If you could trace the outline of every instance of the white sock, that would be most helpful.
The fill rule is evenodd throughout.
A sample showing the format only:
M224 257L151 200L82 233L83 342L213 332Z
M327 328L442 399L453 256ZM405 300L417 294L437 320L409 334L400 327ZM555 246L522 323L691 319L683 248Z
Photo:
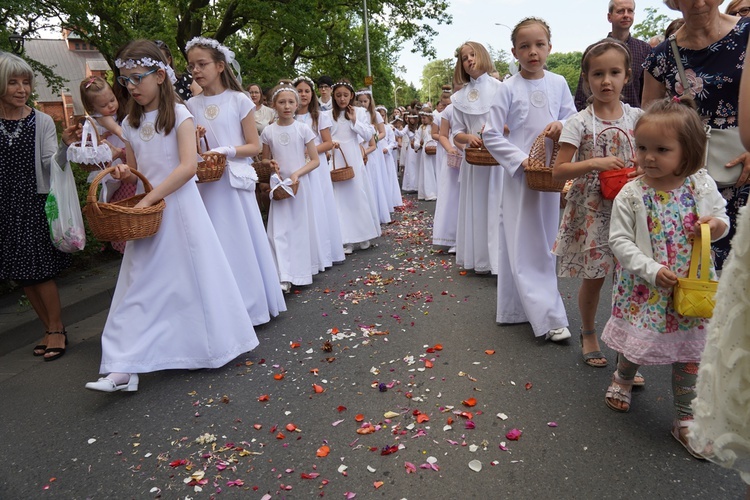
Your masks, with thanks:
M110 373L106 378L111 380L117 385L123 385L128 383L130 379L130 374L126 373Z

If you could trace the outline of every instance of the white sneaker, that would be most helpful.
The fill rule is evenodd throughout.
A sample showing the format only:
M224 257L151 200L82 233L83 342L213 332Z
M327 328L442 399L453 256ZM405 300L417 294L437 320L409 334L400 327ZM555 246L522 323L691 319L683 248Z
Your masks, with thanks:
M571 333L567 327L556 329L552 329L548 331L545 337L547 339L555 342L559 342L571 338Z
M364 250L368 249L371 245L370 241L368 240L367 240L360 243L360 249Z
M348 255L352 254L353 250L353 246L349 244L345 245L344 244L343 250L344 248L344 254L346 255Z
M456 252L456 246L453 246L449 248L448 251L449 254L455 254Z
M92 390L104 392L114 392L118 391L129 392L133 392L137 391L139 379L138 374L130 374L127 383L117 385L112 379L105 377L99 378L98 381L86 383L85 388Z
M290 282L281 282L281 288L284 293L289 293L291 289L292 285Z

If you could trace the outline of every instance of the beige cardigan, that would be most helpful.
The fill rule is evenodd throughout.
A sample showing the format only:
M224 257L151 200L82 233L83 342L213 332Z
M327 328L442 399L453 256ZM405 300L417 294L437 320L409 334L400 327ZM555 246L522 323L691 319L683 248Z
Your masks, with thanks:
M48 193L50 188L50 168L51 156L56 155L57 164L63 166L67 161L67 146L61 140L59 148L57 142L57 133L53 119L48 115L35 109L36 118L35 149L35 168L37 187L37 193L42 194Z

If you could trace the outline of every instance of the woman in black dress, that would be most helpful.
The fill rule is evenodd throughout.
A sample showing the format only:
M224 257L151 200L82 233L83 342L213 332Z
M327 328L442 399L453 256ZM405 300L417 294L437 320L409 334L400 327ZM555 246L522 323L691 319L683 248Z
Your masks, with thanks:
M33 349L34 356L43 356L45 361L51 361L64 355L67 338L61 317L61 306L57 287L53 278L69 265L69 255L58 251L52 244L45 209L45 202L50 186L50 168L52 155L61 166L66 163L67 145L75 141L80 132L76 124L63 132L61 145L58 149L55 125L51 117L26 105L33 90L34 76L32 70L24 60L12 54L0 53L0 218L3 222L3 236L0 240L0 280L13 280L22 286L25 293L45 328L44 339Z

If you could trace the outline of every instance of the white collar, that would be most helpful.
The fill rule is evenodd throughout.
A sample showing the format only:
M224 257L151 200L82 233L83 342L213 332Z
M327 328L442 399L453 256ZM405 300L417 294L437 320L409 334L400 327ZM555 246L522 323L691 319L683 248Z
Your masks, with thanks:
M488 112L495 99L495 97L501 83L485 72L476 80L472 78L466 86L451 96L451 100L455 108L467 114L474 115L480 115Z

